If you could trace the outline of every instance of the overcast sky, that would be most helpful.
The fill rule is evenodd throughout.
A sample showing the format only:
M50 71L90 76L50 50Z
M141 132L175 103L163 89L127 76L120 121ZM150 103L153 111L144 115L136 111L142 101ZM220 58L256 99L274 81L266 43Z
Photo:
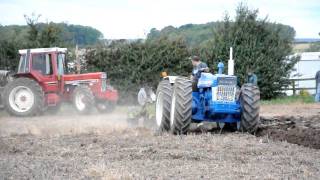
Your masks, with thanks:
M24 14L30 15L33 12L42 15L40 21L66 22L70 24L77 24L91 26L99 30L103 33L105 38L111 39L126 38L144 38L150 29L154 27L160 29L166 26L171 25L177 27L184 24L191 23L195 24L221 20L225 12L228 12L232 18L235 13L235 9L241 1L237 0L0 0L0 24L4 25L19 24L25 24ZM286 24L294 27L296 31L296 38L319 38L318 32L320 32L320 0L246 0L245 2L251 8L258 8L262 18L268 15L270 21Z

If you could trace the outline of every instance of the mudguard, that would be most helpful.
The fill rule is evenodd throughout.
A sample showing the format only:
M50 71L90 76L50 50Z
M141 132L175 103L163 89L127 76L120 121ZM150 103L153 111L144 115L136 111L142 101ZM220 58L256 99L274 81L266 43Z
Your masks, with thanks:
M209 73L201 73L201 77L199 78L197 86L199 87L197 88L204 88L213 86L213 83L215 79L215 76L213 74Z
M0 70L0 87L4 87L10 80L10 71L4 70Z
M0 108L4 108L4 106L2 100L2 95L4 90L4 86L10 81L12 80L12 75L11 71L4 70L0 70Z

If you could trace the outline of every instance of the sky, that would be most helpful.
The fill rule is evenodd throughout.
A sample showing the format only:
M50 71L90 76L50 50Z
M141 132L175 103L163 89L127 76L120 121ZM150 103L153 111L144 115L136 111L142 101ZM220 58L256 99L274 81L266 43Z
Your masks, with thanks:
M0 25L10 25L15 24L22 25L26 24L23 14L31 15L32 13L41 14L40 22L65 22L71 24L77 24L94 27L103 33L105 39L128 39L145 38L151 28L155 28L159 29L171 25L175 27L190 23L197 24L221 20L226 12L232 17L234 17L236 8L240 2L246 3L250 8L259 9L260 18L268 17L269 21L290 25L296 30L296 38L320 38L318 34L320 31L320 0L0 0Z

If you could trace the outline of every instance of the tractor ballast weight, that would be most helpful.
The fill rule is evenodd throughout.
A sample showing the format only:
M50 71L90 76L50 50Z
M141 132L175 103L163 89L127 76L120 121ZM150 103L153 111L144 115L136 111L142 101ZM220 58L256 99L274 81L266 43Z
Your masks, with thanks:
M240 131L253 133L257 130L260 119L259 118L259 107L260 93L258 88L252 84L245 84L240 88L237 83L237 77L233 75L227 75L223 74L224 64L219 62L218 69L218 74L204 73L203 71L197 83L198 91L192 91L192 81L185 77L173 77L171 76L163 79L158 88L156 104L156 120L159 131L169 131L174 134L186 134L191 123L200 123L205 121L212 122L216 122L221 129L227 124L238 129Z

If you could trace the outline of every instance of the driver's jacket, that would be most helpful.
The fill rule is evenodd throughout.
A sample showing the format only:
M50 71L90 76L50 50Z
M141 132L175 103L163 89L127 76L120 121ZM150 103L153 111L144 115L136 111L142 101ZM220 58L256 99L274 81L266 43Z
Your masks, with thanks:
M199 79L201 75L201 71L199 70L206 68L208 68L207 64L202 62L198 65L193 67L192 73L193 77L197 78L198 79Z

